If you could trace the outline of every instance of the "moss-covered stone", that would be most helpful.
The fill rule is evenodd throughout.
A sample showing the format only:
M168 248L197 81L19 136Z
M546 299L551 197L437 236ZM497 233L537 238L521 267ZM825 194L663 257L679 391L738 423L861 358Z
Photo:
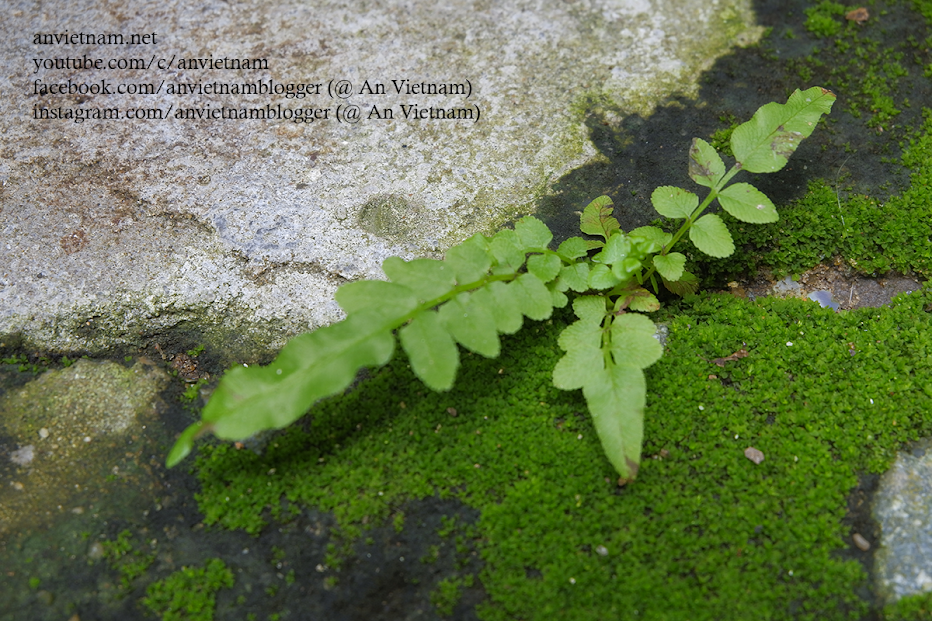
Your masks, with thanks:
M143 467L138 461L142 430L157 420L157 396L169 381L168 375L153 364L139 361L129 368L110 361L99 362L82 359L67 368L49 371L20 387L10 390L0 401L0 437L7 452L17 458L0 464L0 472L9 477L9 485L0 486L0 533L9 533L29 525L46 524L63 511L83 512L90 509L82 504L81 499L92 496L110 481L136 479ZM145 493L146 485L136 491Z

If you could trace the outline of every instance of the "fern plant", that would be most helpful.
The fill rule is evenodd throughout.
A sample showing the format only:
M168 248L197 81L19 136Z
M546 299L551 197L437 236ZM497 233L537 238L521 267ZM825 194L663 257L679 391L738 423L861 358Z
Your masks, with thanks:
M171 467L191 452L195 438L209 431L227 440L241 440L263 430L283 428L302 416L316 400L344 391L362 367L384 366L392 357L397 337L415 374L429 387L440 392L452 388L459 363L459 346L489 358L500 355L499 335L515 333L526 319L546 320L555 308L571 304L577 320L562 331L558 343L565 353L552 372L556 388L582 391L606 456L625 482L635 479L640 461L647 388L643 371L663 354L653 321L645 314L659 309L659 282L678 296L696 292L699 280L684 268L686 257L672 248L686 235L699 250L713 257L727 257L735 251L731 235L719 215L703 213L715 199L733 217L746 223L769 223L779 219L774 205L762 192L746 182L728 184L739 172L766 173L778 171L834 104L835 94L818 86L793 93L785 104L767 103L749 121L735 128L729 141L736 162L728 171L720 154L704 140L694 138L688 154L688 176L710 190L701 202L696 194L677 187L661 186L652 193L651 201L659 215L684 222L674 234L649 225L625 233L612 215L612 201L604 195L592 201L581 214L580 230L591 238L573 237L551 250L552 233L544 223L529 216L490 237L478 234L449 249L443 260L389 258L381 266L388 280L357 281L340 287L335 296L347 319L292 339L271 364L263 367L238 367L227 372L202 412L202 420L185 429L167 457Z

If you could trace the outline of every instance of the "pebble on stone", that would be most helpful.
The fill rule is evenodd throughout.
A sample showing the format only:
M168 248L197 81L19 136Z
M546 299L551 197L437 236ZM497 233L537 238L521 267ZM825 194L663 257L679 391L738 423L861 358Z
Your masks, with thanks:
M33 445L28 445L10 453L10 460L14 463L21 466L25 466L33 461L35 454Z
M852 537L854 544L861 550L866 552L871 549L871 545L860 533L855 533Z
M744 454L748 459L759 465L759 464L763 462L765 458L764 454L759 450L753 447L749 447L745 449Z
M94 542L89 547L87 556L89 560L95 561L103 558L105 554L105 550L103 546L100 542Z
M784 279L774 284L773 289L774 294L782 296L795 295L801 291L801 284L793 280L791 276L786 276Z

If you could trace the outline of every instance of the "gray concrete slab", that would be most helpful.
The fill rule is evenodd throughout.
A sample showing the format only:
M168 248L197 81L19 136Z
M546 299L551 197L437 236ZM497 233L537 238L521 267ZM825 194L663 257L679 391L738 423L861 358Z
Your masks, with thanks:
M603 96L627 111L646 114L666 95L693 92L701 70L731 48L760 36L747 0L693 3L682 0L544 0L505 3L457 0L445 3L209 1L195 6L170 0L117 3L9 2L0 26L4 46L0 86L0 342L20 342L37 349L99 352L173 330L195 330L205 339L273 350L291 335L340 318L331 294L345 280L376 277L386 256L436 256L452 244L529 211L555 178L597 156L582 123L582 99L591 95ZM328 109L327 116L310 121L193 118L268 107L275 110ZM215 94L219 90L242 84L314 85L310 96ZM134 44L45 44L46 35L154 34ZM468 110L474 119L411 119L416 109ZM117 108L119 119L76 121L75 116ZM432 86L468 85L466 94L420 94ZM352 84L346 99L326 94L340 79ZM334 118L355 104L363 118L356 124ZM107 89L113 93L68 93L68 83ZM118 68L133 58L147 63L147 69ZM67 58L82 58L80 67L57 68ZM64 95L48 87L65 83Z

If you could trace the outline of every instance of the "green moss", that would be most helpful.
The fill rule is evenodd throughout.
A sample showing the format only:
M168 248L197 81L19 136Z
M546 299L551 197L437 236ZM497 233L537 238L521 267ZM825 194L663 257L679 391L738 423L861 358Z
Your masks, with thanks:
M452 615L454 608L459 601L462 595L462 587L471 587L473 584L473 575L468 575L463 577L451 577L440 581L435 589L431 594L430 600L436 609L439 615L445 617Z
M823 43L817 43L808 57L789 60L798 74L807 84L811 80L838 93L840 105L855 118L864 118L866 126L880 132L886 132L909 125L909 121L900 119L902 109L908 105L908 99L930 58L929 46L918 41L922 28L916 24L916 16L905 6L892 4L890 13L875 5L870 7L870 17L863 25L844 19L845 12L853 8L830 2L822 2L806 10L806 28L818 39L829 39Z
M439 558L440 554L440 546L436 545L433 545L428 548L428 552L420 559L422 563L429 564L436 563Z
M843 28L843 21L836 18L844 15L846 11L844 5L828 1L824 1L804 11L807 16L805 24L805 28L814 35L820 37L831 37L840 33Z
M208 521L260 529L281 499L334 512L344 539L358 538L366 524L385 523L405 501L434 495L458 498L481 510L477 534L484 568L479 576L490 599L479 610L485 620L525 618L857 619L868 609L854 592L867 581L861 566L838 557L848 536L841 524L847 495L861 471L880 472L888 466L901 443L932 431L932 317L922 309L932 301L932 289L903 298L892 308L834 313L799 300L749 302L726 296L702 296L665 311L671 329L666 356L649 370L644 462L637 483L618 489L610 464L604 459L580 394L554 390L549 373L558 356L555 338L567 317L529 326L510 340L498 361L466 355L458 387L440 395L423 389L400 356L357 391L315 407L304 429L291 429L278 436L263 456L222 446L206 449L199 460L200 502ZM708 361L745 347L750 355L721 369ZM748 445L762 450L767 458L759 467L743 456Z
M436 533L442 538L445 538L450 536L456 531L458 526L457 521L457 517L449 518L446 516L441 516L441 526Z
M201 387L205 385L209 380L202 378L193 383L187 384L180 398L182 402L189 405L194 403L199 397Z
M924 593L926 594L907 596L902 598L893 604L886 607L883 612L883 618L887 621L928 621L932 620L932 593Z
M133 537L131 531L125 530L118 534L115 540L102 542L104 557L112 568L120 573L121 586L125 589L129 589L137 578L143 576L155 560L155 555L145 553L141 549L135 548L132 541Z
M929 23L932 24L932 0L913 0L912 4L915 10L922 14Z
M714 132L711 136L710 143L718 152L733 157L730 141L734 129L738 127L739 123L736 117L732 114L726 114L719 117L719 121L728 126Z
M17 365L17 372L24 373L38 374L47 370L52 363L51 359L45 356L32 355L35 362L30 363L30 358L23 354L19 354L4 358L0 358L0 365ZM62 366L66 367L73 363L73 361L64 356L61 360Z
M152 613L160 617L161 621L211 621L214 616L216 594L221 588L233 586L234 578L232 571L228 569L223 561L217 558L208 560L204 568L186 567L173 573L164 579L151 584L147 589L147 595L141 602Z
M393 527L395 531L399 533L403 531L404 525L404 512L397 512L393 517Z

